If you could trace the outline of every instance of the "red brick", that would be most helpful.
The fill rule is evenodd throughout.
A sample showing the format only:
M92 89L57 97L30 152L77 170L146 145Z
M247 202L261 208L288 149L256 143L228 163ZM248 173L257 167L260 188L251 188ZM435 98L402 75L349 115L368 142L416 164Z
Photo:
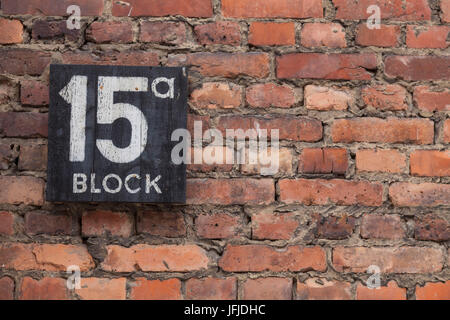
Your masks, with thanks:
M79 230L78 225L74 225L72 217L70 214L58 214L48 213L36 211L32 211L25 214L25 232L30 235L42 234L57 235L73 235Z
M227 239L232 238L237 236L241 233L240 228L240 224L241 220L239 216L222 213L217 213L215 214L202 214L197 217L195 221L196 232L198 237L202 238L211 239Z
M278 151L278 156L274 155L275 159L279 161L277 165L273 163L271 164L263 161L269 161L271 158L273 148L269 147L267 149L267 156L265 156L263 151L261 150L258 151L247 148L245 151L245 163L241 165L240 171L244 174L257 175L274 175L280 173L290 175L293 173L293 158L291 150L287 148L280 148ZM257 159L255 163L250 163L250 156L255 157L252 159Z
M0 18L0 28L2 31L2 33L0 33L0 44L9 44L22 43L23 39L23 27L22 23L18 20L12 20Z
M210 122L210 116L209 116L189 114L187 116L187 129L190 133L192 138L194 134L194 124L197 120L198 121L202 123L202 137L206 130L209 130L211 125Z
M18 87L16 83L10 79L4 77L0 79L0 104L7 104L13 101L17 101L18 93Z
M147 66L157 66L159 63L159 58L157 53L148 51L125 51L121 52L109 51L102 51L94 54L90 52L67 52L62 54L62 62L66 64L79 64L86 65L84 64L103 65L124 65Z
M372 74L368 70L373 71L377 69L377 60L375 54L334 54L312 53L291 53L277 57L277 78L292 78L301 79L305 78L318 79L363 80L371 80Z
M368 18L372 15L372 12L368 13L367 8L371 5L376 5L380 7L381 11L381 19L393 19L405 21L412 21L431 20L431 11L427 0L410 0L406 1L400 0L362 0L358 1L350 0L332 0L337 11L336 14L336 19L355 20L364 20Z
M406 164L406 156L397 150L391 149L365 149L361 150L356 150L356 169L360 172L377 172L396 173L400 173L404 172L407 167Z
M279 130L279 140L285 140L302 141L313 142L321 140L323 132L322 124L319 120L308 118L297 118L284 116L269 118L250 116L224 116L219 118L217 127L225 136L227 128L235 130L241 129L245 131L252 129L254 129L256 133L256 128L265 129L267 130L267 136L271 138L271 130ZM256 134L248 136L253 139L258 135ZM239 134L237 138L241 139L245 137Z
M82 234L87 237L92 236L109 236L130 237L134 232L134 224L133 217L124 212L120 212L102 211L98 210L96 211L92 211L84 212L82 218Z
M32 39L39 40L54 40L60 38L64 41L77 41L81 35L81 31L78 29L67 29L67 21L55 21L37 20L33 22L32 29Z
M274 181L271 179L244 179L187 179L187 187L186 196L188 204L221 204L225 205L230 204L244 204L248 205L253 204L269 204L275 201L275 192Z
M450 143L450 119L446 120L445 119L444 125L442 131L442 139L444 143Z
M225 17L273 18L277 17L284 18L319 18L323 17L323 11L322 2L319 0L222 0L222 12Z
M31 143L29 144L22 144L20 147L19 161L18 166L19 170L41 171L45 171L47 167L47 162L48 150L47 145L37 144Z
M126 2L114 1L112 8L112 14L115 16L130 16L134 17L139 16L166 16L179 15L189 17L209 17L213 15L212 4L210 0L168 0L164 1L156 0L127 0Z
M162 212L151 210L144 211L139 211L137 219L137 229L138 233L144 233L149 234L154 236L171 237L181 237L185 236L186 232L186 227L184 219L182 214L178 212Z
M442 205L450 205L450 185L446 184L428 183L415 184L406 182L398 182L391 185L389 189L389 195L394 205L401 207L418 207L422 206L427 207L432 207Z
M14 298L14 282L11 278L7 277L4 277L0 278L0 300L13 300Z
M15 166L19 153L19 145L0 142L0 169L5 170Z
M233 168L235 150L227 147L217 146L208 146L203 148L197 147L191 148L191 163L187 165L187 169L193 172L230 172ZM195 159L201 159L201 163L195 163Z
M397 47L401 34L401 27L397 25L380 25L380 29L368 29L366 22L358 25L356 37L356 42L358 45L365 46L390 47Z
M264 78L268 76L270 71L269 61L269 57L267 53L254 52L240 53L226 53L220 52L216 53L204 52L197 52L199 53L183 54L169 56L167 64L169 66L191 66L191 70L198 72L204 76L218 76L230 78L235 78L241 76L247 76L257 78Z
M189 279L186 283L186 298L192 300L235 300L237 297L237 278L228 278L224 279L208 277L208 278L197 279L193 278Z
M302 46L311 48L318 47L323 47L342 48L347 47L346 38L345 28L341 24L337 23L307 23L302 26L301 32L301 42Z
M286 85L278 85L274 83L265 83L261 84L256 84L249 86L246 90L246 99L248 104L253 107L257 107L266 108L271 107L288 108L294 105L296 101L294 90L290 87Z
M37 76L42 74L51 60L51 53L27 49L18 48L16 49L6 49L0 50L0 56L2 56L2 59L0 59L0 73L7 73L17 75L26 75Z
M406 230L405 225L402 221L400 216L394 215L365 214L362 218L360 228L361 237L365 239L385 239L396 240L403 239L406 235Z
M414 88L414 101L417 105L419 109L430 112L437 111L450 111L450 89L445 88L441 89L437 89L427 86L419 86Z
M184 272L207 269L209 260L204 249L196 245L156 245L138 244L128 248L115 245L111 245L107 246L107 255L101 266L102 270L114 272L133 272L137 270L147 272L151 271L160 272Z
M21 86L20 95L21 103L25 105L38 106L49 105L49 85L42 82L31 80L26 80L21 82Z
M199 43L203 45L224 44L238 46L241 44L241 39L240 28L239 23L231 21L218 21L214 22L195 26L194 29L195 34Z
M447 0L441 0L441 4L442 16L441 14L442 21L446 22L450 22L450 2Z
M180 280L175 278L164 280L148 280L145 278L137 278L135 283L132 285L131 289L130 298L134 300L182 300L181 289L181 284Z
M35 280L29 277L25 277L22 281L19 298L21 300L68 300L69 298L66 285L66 280L59 278L52 278L46 277L39 280Z
M282 278L270 277L268 278L248 279L244 282L243 287L243 300L292 300L292 278Z
M252 237L254 239L284 240L288 240L294 237L295 232L299 226L299 222L295 219L295 215L292 213L258 213L252 215L251 219Z
M404 110L408 110L407 97L407 91L402 86L396 85L376 85L368 87L364 87L361 94L365 105L377 109L385 111L388 110L393 111Z
M104 0L60 0L56 2L52 0L23 0L19 1L13 0L2 0L2 4L3 14L12 15L23 15L28 14L35 15L58 16L67 16L67 8L71 5L76 5L80 7L82 16L102 16L104 5Z
M450 35L450 27L446 26L408 26L406 37L406 45L411 48L436 48L443 49L447 48L450 44L450 40L448 40Z
M147 42L165 44L183 44L186 40L186 28L184 23L164 22L154 22L144 21L141 25L141 31L139 39L142 42Z
M382 185L378 183L372 183L365 181L350 181L337 179L329 180L317 179L313 180L301 179L291 180L287 179L279 180L280 196L280 201L287 203L301 203L307 205L325 205L329 204L344 205L353 205L380 206L383 201L382 197L383 191Z
M191 97L190 101L195 107L212 109L221 108L229 109L230 108L235 108L239 107L242 103L242 87L231 83L221 82L206 82L208 83L203 83L201 88L196 89L191 93Z
M375 265L380 268L381 273L429 273L441 271L443 266L443 255L440 249L425 247L410 247L405 246L401 247L337 247L333 249L333 264L335 269L339 272L355 272L359 273L366 272L369 266Z
M386 286L382 286L378 288L369 288L359 282L356 289L356 299L359 300L406 300L406 288L400 288L395 281L390 281Z
M26 270L64 271L65 272L70 265L78 265L81 271L86 271L92 269L95 265L92 258L84 245L47 244L33 244L11 243L2 243L0 246L0 263L5 269Z
M304 148L302 152L298 159L298 171L302 173L322 174L326 173L345 174L347 170L348 166L348 157L346 149L334 148Z
M16 204L37 205L42 205L44 202L44 182L42 179L28 176L0 176L0 203Z
M284 23L264 22L251 22L249 29L248 43L257 46L287 45L295 45L295 24L291 22Z
M397 118L389 118L385 119L375 118L354 118L352 119L339 119L334 121L331 130L333 142L338 143L367 142L390 143L425 144L432 144L434 140L434 123L428 119L412 118L407 119Z
M450 300L450 280L445 282L426 283L423 287L419 286L416 287L416 293L415 291L416 300Z
M417 240L434 241L450 241L450 222L443 217L439 217L438 215L428 214L424 216L415 216L415 225L414 236Z
M393 78L402 79L407 81L426 80L447 80L450 76L450 56L389 56L384 60L385 70L385 75L389 78Z
M347 282L343 282L332 280L328 280L320 278L310 278L305 281L305 283L297 282L296 294L297 300L352 300L351 284Z
M92 41L96 43L129 43L133 41L133 35L132 24L128 22L108 21L110 22L93 22L86 31L87 40Z
M96 278L92 277L90 278L81 278L81 289L75 289L75 293L83 300L126 300L126 278L108 279L110 278Z
M315 216L316 224L314 231L315 237L321 239L340 240L349 238L352 234L354 230L356 219L345 214L340 216L333 216L325 217L318 215Z
M411 174L419 176L450 176L450 150L445 151L427 150L414 150L410 156L410 160Z
M5 235L13 235L14 233L14 216L11 212L0 211L0 234Z
M0 132L9 137L48 137L48 114L41 113L23 112L4 112L0 114Z
M350 89L346 88L338 88L319 86L311 85L307 85L304 90L305 102L305 107L310 110L328 111L333 110L340 111L347 110L349 106L353 106L355 103L355 98L353 93Z

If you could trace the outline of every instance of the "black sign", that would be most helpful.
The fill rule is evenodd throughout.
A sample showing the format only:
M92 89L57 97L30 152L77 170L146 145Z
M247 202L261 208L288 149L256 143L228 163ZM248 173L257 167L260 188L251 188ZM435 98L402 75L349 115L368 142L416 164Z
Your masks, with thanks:
M66 65L51 65L50 74L49 144L48 153L48 168L46 197L48 201L62 201L165 202L185 203L186 169L184 164L176 165L171 162L171 150L178 143L171 141L172 131L181 128L186 128L187 80L185 68Z

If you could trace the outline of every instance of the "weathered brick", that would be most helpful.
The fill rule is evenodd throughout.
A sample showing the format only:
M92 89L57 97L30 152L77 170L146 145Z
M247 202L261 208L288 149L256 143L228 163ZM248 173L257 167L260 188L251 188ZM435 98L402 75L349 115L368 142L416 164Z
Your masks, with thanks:
M208 267L209 259L204 250L200 247L196 245L156 245L138 244L128 248L115 245L111 245L107 246L107 255L100 267L105 271L120 272L132 272L138 270L146 272L150 271L161 272L185 272L205 269Z
M19 170L41 171L45 171L47 167L47 163L48 151L47 145L37 144L31 143L29 144L22 144L20 147L19 161L18 166Z
M283 249L278 249L264 245L227 245L223 254L219 261L219 267L228 272L261 272L266 270L275 272L288 271L308 271L312 270L319 271L325 271L326 265L325 251L319 247L312 247L290 246Z
M17 75L28 75L37 76L42 74L51 60L51 53L34 50L18 48L13 49L4 49L0 50L0 56L2 56L2 59L0 59L0 73L7 73Z
M173 278L165 280L148 280L145 278L137 278L131 288L130 298L134 300L182 300L181 289L181 283L179 279Z
M124 51L120 52L110 51L104 51L95 53L87 52L67 52L62 54L62 61L66 64L79 64L86 65L84 64L103 65L125 65L148 66L157 66L159 63L159 58L157 53L148 51Z
M450 26L408 26L406 34L406 45L411 48L436 48L443 49L447 48L450 44Z
M278 85L274 83L265 83L263 84L256 84L249 86L246 90L246 99L248 104L253 107L257 107L266 108L271 107L288 108L295 104L296 100L295 94L294 90L290 87L286 85Z
M446 88L441 89L437 89L427 86L419 86L414 88L414 101L417 105L419 109L430 112L437 111L450 111L450 89Z
M350 0L332 0L337 11L336 14L336 19L355 20L364 20L369 18L373 12L367 12L367 8L372 5L376 5L380 7L381 11L381 19L392 19L406 21L412 21L431 20L431 11L427 0L410 0L406 1L400 0L362 0L358 1Z
M264 46L287 45L295 45L295 24L291 22L284 23L264 22L251 22L249 29L248 43L257 46Z
M450 150L445 151L429 150L416 150L411 153L410 158L410 167L412 175L423 176L450 176Z
M316 47L323 47L342 48L347 47L345 28L341 24L337 23L307 23L302 26L301 33L301 44L305 47L313 48Z
M267 151L267 156L265 155L265 151L259 150L255 150L247 148L245 151L245 163L241 164L240 170L242 174L260 175L264 176L273 175L279 173L291 175L293 172L292 165L293 167L293 158L291 150L287 148L279 148L278 152L278 156L274 154L275 161L271 160L272 154L274 149L268 146ZM251 163L249 159L257 159L255 163ZM279 163L275 163L276 160ZM267 162L271 162L268 165Z
M184 23L166 22L156 22L144 21L141 25L141 30L139 40L142 42L147 42L165 44L171 44L175 45L184 43L186 40L186 28Z
M428 214L424 216L415 216L415 222L414 237L419 240L432 241L446 241L450 240L450 222L443 217L439 217L438 215Z
M241 39L240 28L239 23L232 21L218 21L214 22L195 26L194 29L195 34L199 43L204 45L221 44L233 45L237 46L241 44Z
M93 277L89 278L81 278L81 289L75 289L75 293L83 300L126 300L126 278L118 278L114 279L106 278L96 278Z
M40 280L36 280L30 277L25 277L22 281L19 298L21 300L68 300L69 298L66 285L66 279L45 277Z
M225 17L264 18L274 18L278 17L283 18L319 18L323 17L323 8L321 0L222 0L222 12Z
M195 107L202 108L214 109L219 108L223 108L227 109L239 107L242 103L242 87L231 83L221 82L206 82L208 83L203 83L201 88L196 89L191 93L191 97L190 101Z
M369 29L366 23L363 23L358 25L356 37L356 43L362 46L392 47L397 47L398 45L401 34L401 26L397 25L380 25L380 29Z
M14 233L14 216L11 212L1 211L0 212L0 234L3 235L13 235Z
M0 278L0 300L13 300L14 298L14 282L11 278L7 277L4 277Z
M48 137L48 114L41 113L27 112L2 112L0 115L0 134L2 133L8 137Z
M0 169L5 170L15 165L15 161L17 161L18 155L20 151L19 149L19 145L4 143L0 142Z
M187 187L186 196L188 204L247 204L267 204L272 203L275 199L274 181L271 179L187 179Z
M351 284L347 282L344 282L319 278L310 278L303 283L297 282L296 294L297 300L348 300L352 299Z
M429 144L432 144L434 140L434 123L428 119L410 118L406 119L398 118L389 118L385 119L375 118L354 118L352 119L341 119L335 120L331 128L332 140L336 143L368 142L389 143Z
M447 80L450 76L450 56L387 56L384 61L385 69L385 75L389 78L393 78L402 79L408 81L433 80Z
M208 277L200 279L192 278L186 281L186 298L192 300L235 300L237 297L237 278L226 278L224 279Z
M333 249L333 264L335 269L339 272L354 272L361 273L366 272L369 266L375 265L380 268L381 273L426 273L439 272L443 266L443 255L440 249L425 247L412 247L405 246L401 247L337 247Z
M217 213L213 214L202 214L198 216L195 220L196 233L200 238L213 239L227 239L235 237L240 234L240 224L241 220L239 216L222 213Z
M55 21L37 20L33 22L32 29L32 39L37 40L53 40L61 38L63 40L72 41L76 41L80 38L81 34L80 29L67 29L67 21Z
M130 237L134 231L134 220L132 216L124 212L117 212L99 210L95 211L88 211L83 213L82 220L82 234L87 237L92 236L111 236Z
M267 278L247 279L243 285L243 300L292 300L292 278L287 278L269 277Z
M305 108L312 110L326 111L333 110L342 111L347 109L355 104L355 98L353 92L347 88L338 88L319 86L311 85L307 85L304 92L305 100Z
M38 106L49 105L49 85L42 82L31 80L26 80L21 82L20 97L21 103L25 105Z
M217 146L212 145L212 146L201 147L197 147L191 148L191 163L187 165L187 169L194 172L229 172L233 169L233 165L235 157L235 150L227 147ZM195 159L201 159L201 163L195 163ZM239 152L236 152L237 153L239 156Z
M380 206L383 201L382 197L383 189L381 183L371 183L367 181L351 181L336 179L331 180L315 179L316 180L301 179L291 180L287 179L279 180L280 196L280 201L287 203L301 203L307 205L324 205L328 204L345 205L351 205Z
M315 216L316 225L314 229L314 233L316 238L323 238L333 240L340 240L345 239L350 237L354 231L356 219L345 214L340 216L333 216L325 217L318 215Z
M37 205L42 205L44 202L44 182L42 179L28 176L0 176L0 203L18 204Z
M404 110L408 110L407 97L407 91L402 86L396 85L376 85L368 87L364 87L361 92L362 98L366 106L385 111L388 110L393 111Z
M298 118L283 116L270 118L266 117L244 116L224 116L219 118L217 127L225 136L227 128L235 130L241 129L246 131L250 129L255 129L252 135L248 136L253 139L257 137L256 128L265 129L267 130L267 136L271 138L271 130L279 130L279 140L286 140L301 141L314 142L322 139L323 130L321 121L309 118ZM244 136L236 133L238 138L240 139L244 138Z
M336 148L304 148L301 154L298 159L298 171L302 173L322 174L326 173L345 174L347 170L348 166L348 157L346 149Z
M133 35L132 24L128 22L111 21L105 22L96 22L98 21L92 23L86 31L86 36L88 40L97 43L129 43L133 41Z
M360 172L376 172L397 173L401 173L405 171L406 167L406 156L397 150L391 149L363 149L356 151L356 169Z
M191 70L199 72L204 76L220 76L230 78L235 78L239 76L247 76L257 78L264 78L268 76L270 71L269 63L269 57L267 53L254 52L240 53L225 53L221 52L217 53L203 52L197 52L199 53L183 54L169 56L167 64L169 66L191 66Z
M137 232L149 234L154 236L171 237L183 237L186 233L186 227L184 219L182 214L178 212L163 212L151 210L147 210L145 211L139 211L137 218Z
M447 0L441 0L441 7L442 13L441 18L442 16L442 21L446 22L450 22L450 2Z
M17 84L12 81L12 80L5 77L0 77L0 105L3 104L7 104L13 101L17 101L18 93L18 88Z
M415 295L417 300L450 300L450 280L445 282L437 282L433 283L429 282L422 287L417 285Z
M305 78L318 79L355 80L369 80L373 77L371 71L377 70L377 63L375 54L342 54L302 53L291 53L277 57L277 78L290 78L301 79Z
M60 0L56 2L52 0L23 0L19 1L13 0L2 0L2 6L3 14L14 15L23 15L28 14L35 15L58 16L67 16L67 8L71 5L76 5L80 7L82 16L102 16L104 5L104 0Z
M389 189L389 195L394 205L401 207L419 207L417 206L432 207L442 205L450 205L450 184L425 183L417 184L405 182L398 182L392 184Z
M400 288L395 281L389 281L386 286L382 286L378 288L369 288L359 282L356 288L356 299L359 300L406 300L406 288Z
M406 235L406 230L405 226L400 217L401 216L395 215L366 214L361 218L360 233L362 238L367 239L387 239L394 240L403 239Z
M445 120L442 131L442 141L445 143L450 143L450 119L446 119L448 120Z
M213 15L212 4L210 0L168 0L164 1L154 0L128 0L125 2L117 1L113 2L112 13L115 16L130 16L134 17L141 16L159 16L180 15L188 17L209 17Z
M0 30L3 30L0 34L0 44L11 44L22 43L23 39L23 27L22 23L18 20L13 20L0 18Z
M42 234L57 235L73 235L79 231L78 225L75 224L71 215L67 214L56 214L36 211L32 211L25 214L25 232L30 235Z
M295 220L295 215L292 213L258 213L252 215L251 219L252 237L254 239L284 240L288 240L294 237L295 232L299 226L299 221Z

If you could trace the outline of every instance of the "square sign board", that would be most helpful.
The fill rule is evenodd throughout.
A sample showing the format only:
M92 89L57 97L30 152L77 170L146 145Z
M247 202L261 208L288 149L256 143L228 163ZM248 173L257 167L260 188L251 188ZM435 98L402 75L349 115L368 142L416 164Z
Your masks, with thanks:
M186 175L186 164L176 165L171 162L171 150L178 142L171 142L172 131L186 127L187 91L187 78L185 68L74 65L51 65L50 72L49 147L46 199L50 201L91 202L185 203Z

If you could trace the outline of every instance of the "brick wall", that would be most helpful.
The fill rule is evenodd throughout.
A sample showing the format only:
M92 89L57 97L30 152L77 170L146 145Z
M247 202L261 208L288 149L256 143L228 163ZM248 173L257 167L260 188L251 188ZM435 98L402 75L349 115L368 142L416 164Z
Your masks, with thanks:
M413 299L450 298L450 118L450 58L449 54L450 0L165 0L94 0L0 0L0 299L273 299ZM49 63L166 66L189 66L189 122L201 120L204 128L251 128L257 120L263 127L280 129L280 171L274 176L262 176L253 165L189 165L187 176L187 205L93 204L57 204L44 202L47 142L48 85ZM81 30L68 30L66 9L69 4L81 6ZM66 289L67 266L78 265L81 271L81 289ZM379 5L382 19L380 29L367 28L367 6ZM381 288L376 291L365 286L370 265L377 265L381 272Z

